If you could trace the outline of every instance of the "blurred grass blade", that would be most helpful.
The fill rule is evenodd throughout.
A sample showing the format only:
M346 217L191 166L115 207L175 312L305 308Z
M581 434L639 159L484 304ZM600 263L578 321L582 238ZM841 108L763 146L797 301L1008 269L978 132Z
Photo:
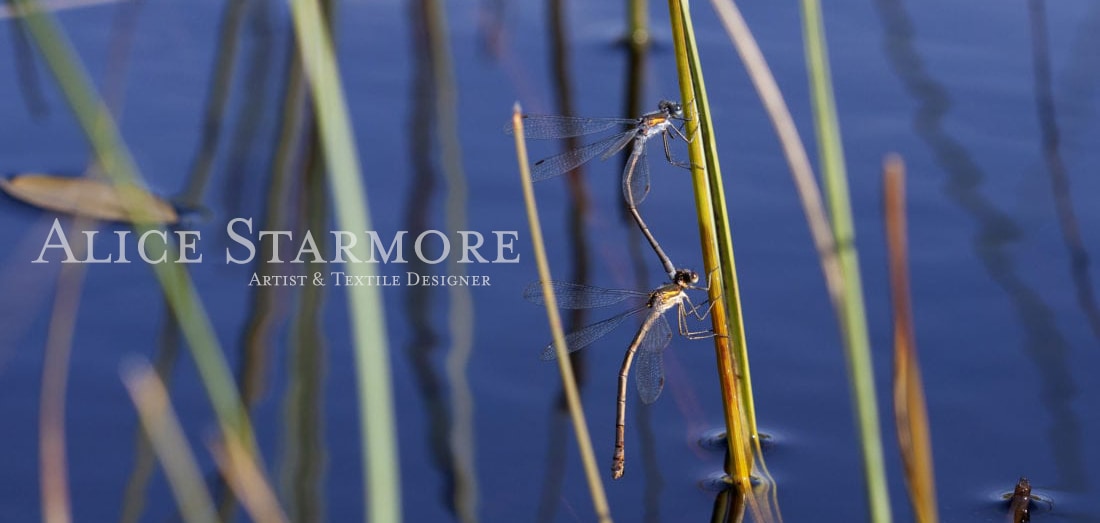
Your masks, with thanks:
M238 52L239 33L245 19L245 15L250 2L242 0L224 2L219 23L215 62L212 74L209 78L198 147L192 159L185 187L178 198L186 207L196 207L201 205L203 192L209 181L223 128L224 112L227 104ZM252 92L247 96L251 99L259 97L258 93Z
M820 190L805 148L783 96L754 37L735 3L731 0L712 0L713 5L739 54L775 129L790 170L818 253L829 294L835 308L840 309L843 284L842 277L836 254L836 248Z
M129 223L154 224L177 224L180 218L173 206L164 200L135 185L116 186L108 182L84 177L71 177L32 173L22 173L11 178L0 178L0 189L15 198L34 206L53 211L100 220ZM124 203L129 200L131 209Z
M381 295L377 286L348 287L349 314L354 336L360 407L360 421L363 440L362 459L366 473L365 498L369 520L375 523L400 521L401 517L401 497L396 432L390 372L389 351ZM372 231L366 195L330 34L322 18L320 8L315 0L290 0L297 44L310 84L326 163L331 175L329 179L336 210L336 223L342 231ZM375 277L376 265L368 263L351 263L344 266L350 276ZM369 259L367 242L359 242L350 250L357 259Z
M267 479L255 460L239 442L237 438L227 437L220 442L212 441L208 444L222 473L235 496L240 499L247 513L253 521L268 523L288 523L288 519L279 505L276 497Z
M803 28L820 161L829 202L834 238L843 275L844 289L843 307L838 311L843 336L861 446L871 522L886 523L892 519L886 478L869 340L850 203L846 170L829 69L823 21L819 3L815 0L802 0Z
M39 413L39 455L42 520L51 523L67 523L72 521L72 506L68 478L67 448L65 435L67 386L76 320L86 272L86 265L79 263L62 263L58 274L45 347L43 363ZM69 229L70 233L76 240L72 246L73 257L82 260L90 244L79 231L93 229L95 224L88 220L77 218Z
M157 455L163 466L166 478L178 504L183 520L189 523L214 523L219 520L211 497L207 490L200 470L184 435L176 415L169 402L167 391L153 369L143 360L125 366L121 373L128 392L138 412L142 424Z
M73 51L70 43L51 16L42 11L34 0L17 0L15 4L77 119L94 150L100 165L119 193L121 204L132 222L143 216L140 201L136 196L141 187L140 174L111 117ZM180 263L160 263L151 265L191 350L203 383L210 398L222 430L240 436L248 448L255 449L251 427L220 345L187 272ZM140 223L135 223L134 230L139 235L150 229ZM175 257L169 252L169 260Z
M893 311L894 335L894 405L898 439L904 465L906 479L914 512L919 523L938 523L930 433L924 391L919 366L912 315L909 280L904 165L900 157L891 156L886 159L884 174L885 224L889 256L889 269Z
M571 362L568 356L563 329L555 295L550 284L552 278L546 254L531 178L520 106L516 102L512 118L517 155L524 199L532 237L532 242L552 335L564 391L575 432L596 514L600 523L612 521L606 496L597 465Z
M46 0L39 2L42 9L54 13L78 8L91 7L107 4L124 2L125 0ZM0 4L0 20L19 18L25 15L18 6L13 3Z

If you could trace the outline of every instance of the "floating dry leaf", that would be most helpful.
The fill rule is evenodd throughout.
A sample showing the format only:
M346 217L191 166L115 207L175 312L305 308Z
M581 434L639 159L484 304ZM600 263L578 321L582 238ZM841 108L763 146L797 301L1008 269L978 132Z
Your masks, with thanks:
M42 174L21 174L11 178L0 178L0 188L16 199L44 209L108 221L150 224L175 224L179 222L179 217L173 205L135 185L116 186L104 181L87 178L58 176Z

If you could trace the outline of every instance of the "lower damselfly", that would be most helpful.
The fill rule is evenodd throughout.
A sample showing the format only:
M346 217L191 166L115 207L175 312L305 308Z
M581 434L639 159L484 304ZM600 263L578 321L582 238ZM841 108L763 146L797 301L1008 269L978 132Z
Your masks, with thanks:
M707 289L695 286L699 279L698 274L689 270L676 270L671 281L649 292L600 288L593 286L553 281L549 282L559 307L566 309L584 309L602 307L628 301L636 301L636 306L602 321L587 326L566 336L567 352L573 352L584 348L608 334L630 317L645 311L645 316L626 353L618 375L616 435L612 467L612 479L620 479L625 471L625 428L627 381L633 361L637 358L636 385L643 404L653 403L660 395L664 385L663 360L662 353L673 336L664 314L676 308L679 333L690 340L714 336L711 330L692 331L689 325L689 316L704 321L710 309L693 304L686 291ZM536 282L528 286L524 294L525 299L534 303L544 304L543 284ZM557 356L553 342L542 350L541 360L554 360Z
M593 118L551 115L523 115L524 135L536 139L552 139L582 136L615 130L614 134L584 146L535 162L531 174L532 180L537 182L555 177L576 168L598 156L604 161L631 145L630 153L622 174L622 190L628 209L661 261L663 268L671 279L675 276L675 267L651 233L636 208L646 197L650 189L646 145L650 138L661 134L666 159L674 165L690 169L690 164L673 160L668 139L677 137L689 141L676 123L685 121L681 104L663 99L658 105L658 109L636 118ZM508 126L506 132L514 131Z

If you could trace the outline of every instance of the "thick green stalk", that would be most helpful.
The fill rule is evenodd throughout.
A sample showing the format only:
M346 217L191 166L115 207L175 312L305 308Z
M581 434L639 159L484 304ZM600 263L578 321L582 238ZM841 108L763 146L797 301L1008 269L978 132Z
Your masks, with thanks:
M724 215L724 210L716 211L715 206L724 207L723 196L712 191L721 191L720 180L716 186L714 178L720 178L720 172L713 146L713 136L710 127L700 127L701 117L698 108L706 103L701 71L693 62L690 49L693 38L686 2L670 0L669 5L681 92L688 120L685 132L693 139L689 146L689 156L692 166L692 177L706 278L708 282L718 371L724 408L731 459L726 471L746 492L750 491L753 459L751 422L745 409L741 381L748 376L735 367L737 358L733 354L745 354L746 344L740 310L740 305L731 245L728 235L728 219L722 224L716 223L716 215ZM709 140L711 153L704 151Z

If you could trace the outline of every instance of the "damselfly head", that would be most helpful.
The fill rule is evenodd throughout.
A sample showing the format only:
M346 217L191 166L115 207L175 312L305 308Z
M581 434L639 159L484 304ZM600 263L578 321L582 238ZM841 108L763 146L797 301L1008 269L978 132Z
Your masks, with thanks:
M686 286L698 283L699 277L695 271L687 269L677 269L673 277L673 282L680 286Z
M658 105L659 110L672 117L681 118L683 117L683 112L681 104L667 100L661 100Z

